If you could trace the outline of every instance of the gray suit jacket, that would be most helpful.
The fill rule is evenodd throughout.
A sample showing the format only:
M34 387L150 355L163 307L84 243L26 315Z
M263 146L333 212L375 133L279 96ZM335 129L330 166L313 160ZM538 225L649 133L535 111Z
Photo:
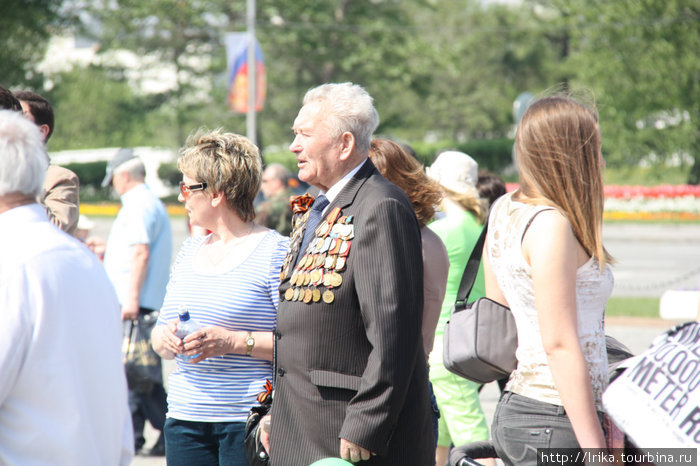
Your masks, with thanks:
M300 261L303 270L283 277L276 335L276 383L272 414L271 449L272 464L276 466L306 466L322 458L339 456L339 438L345 438L378 454L363 465L433 465L435 448L428 388L428 376L421 336L423 299L421 241L419 227L412 206L403 192L380 175L368 159L326 211L326 221L335 214L335 223L353 225L354 237L336 244L338 256L349 247L340 271L332 273L324 259ZM327 274L340 274L342 282L314 284L320 269ZM333 246L317 255L333 256ZM309 272L311 279L300 278ZM340 232L346 236L350 227Z

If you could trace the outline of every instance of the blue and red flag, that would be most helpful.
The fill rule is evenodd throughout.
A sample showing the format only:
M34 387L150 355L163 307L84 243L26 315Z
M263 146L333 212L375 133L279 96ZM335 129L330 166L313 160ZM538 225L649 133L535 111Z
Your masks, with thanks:
M244 32L226 34L226 42L228 69L228 104L232 111L240 113L247 113L249 97L247 53L250 35ZM256 88L255 111L261 111L264 105L266 93L266 70L261 48L256 38L255 43L255 70Z

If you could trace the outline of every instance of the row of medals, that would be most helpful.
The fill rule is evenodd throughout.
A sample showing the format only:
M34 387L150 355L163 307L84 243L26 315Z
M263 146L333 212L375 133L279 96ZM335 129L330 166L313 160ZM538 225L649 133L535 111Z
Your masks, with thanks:
M341 286L343 279L341 273L345 268L354 235L353 216L340 216L341 209L336 207L329 213L324 222L319 223L309 244L304 255L300 258L290 279L291 286L285 292L284 299L288 301L300 301L305 303L318 302L322 299L326 303L330 304L336 299L332 289ZM327 289L322 293L318 286L322 286Z

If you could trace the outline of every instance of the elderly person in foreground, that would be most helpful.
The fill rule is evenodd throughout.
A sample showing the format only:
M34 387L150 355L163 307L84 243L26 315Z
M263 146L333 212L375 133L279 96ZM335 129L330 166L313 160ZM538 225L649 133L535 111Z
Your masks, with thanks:
M86 247L51 224L45 209L35 201L41 193L48 162L39 129L19 112L1 110L0 115L0 302L3 336L0 342L0 464L107 465L128 465L133 455L131 423L127 402L127 386L121 358L121 316L117 298L100 262Z

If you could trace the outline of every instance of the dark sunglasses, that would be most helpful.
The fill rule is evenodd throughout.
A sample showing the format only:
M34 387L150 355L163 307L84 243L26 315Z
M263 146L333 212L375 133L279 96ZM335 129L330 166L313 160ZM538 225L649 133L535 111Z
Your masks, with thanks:
M179 184L180 191L183 197L187 199L192 192L197 191L203 190L207 188L207 183L205 182L197 184L187 185L182 181Z

